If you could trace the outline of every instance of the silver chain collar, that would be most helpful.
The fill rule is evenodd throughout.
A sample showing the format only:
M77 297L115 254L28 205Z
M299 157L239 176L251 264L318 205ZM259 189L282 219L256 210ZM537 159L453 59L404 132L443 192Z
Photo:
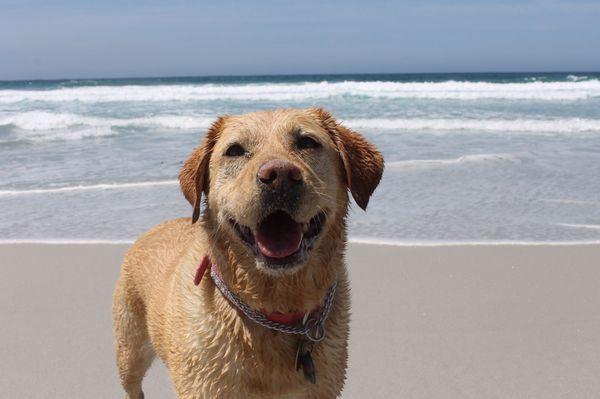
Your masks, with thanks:
M286 333L293 334L303 335L313 342L318 342L324 339L325 335L324 323L330 312L334 297L337 284L337 280L328 290L323 307L320 313L319 317L311 317L307 312L301 325L287 325L269 320L264 313L253 309L244 302L234 293L230 290L213 268L211 268L210 273L212 279L219 290L224 296L247 316L251 320L264 327Z

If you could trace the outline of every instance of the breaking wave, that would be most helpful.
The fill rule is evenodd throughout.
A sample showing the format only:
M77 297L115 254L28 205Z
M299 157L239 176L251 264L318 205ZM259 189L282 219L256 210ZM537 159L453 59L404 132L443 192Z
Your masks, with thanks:
M447 159L426 159L408 160L388 162L386 164L386 169L396 170L399 169L412 169L453 165L464 164L474 164L494 162L495 163L519 163L531 157L527 154L505 154L499 153L497 154L479 154L465 155L460 157Z
M415 118L400 119L372 118L374 119L349 119L344 122L350 126L357 129L415 130L422 131L448 131L501 132L562 133L600 132L600 119L567 118L563 119L490 119Z
M135 118L119 118L88 116L69 113L55 113L44 111L29 111L0 117L0 126L6 126L11 125L19 129L35 131L42 130L51 130L62 129L80 126L103 127L161 127L183 129L191 129L209 126L214 119L209 117L197 116L163 115Z
M18 190L0 190L0 197L15 197L36 195L45 194L56 194L78 192L88 191L111 190L143 188L162 186L172 186L180 184L178 180L164 180L160 181L133 182L123 183L108 183L89 185L84 185L70 186L51 188L42 188Z
M0 90L0 102L5 104L36 101L47 102L79 102L84 103L194 101L233 100L293 101L344 96L395 99L448 99L465 100L488 99L531 100L577 100L600 96L600 80L576 76L571 76L568 81L512 83L503 83L459 81L429 82L400 82L382 81L362 82L358 81L328 82L237 84L220 85L215 84L156 85L96 86L68 87L46 90Z
M181 130L198 130L207 128L213 121L214 117L194 115L158 115L143 117L120 118L89 116L67 113L53 113L45 111L30 111L0 116L0 126L16 128L14 133L18 139L37 141L58 140L70 140L119 134L113 129L126 128L150 129L163 128ZM600 119L567 118L563 119L488 119L437 118L371 118L367 119L347 119L342 122L355 129L374 130L438 132L451 131L527 133L557 133L564 134L600 132Z

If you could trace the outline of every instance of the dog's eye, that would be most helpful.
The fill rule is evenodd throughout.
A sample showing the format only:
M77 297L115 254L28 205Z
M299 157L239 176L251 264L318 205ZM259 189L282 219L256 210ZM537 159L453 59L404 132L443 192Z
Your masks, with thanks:
M297 148L302 150L307 149L312 149L320 147L322 145L317 141L309 136L303 135L305 136L301 136L296 140L296 144Z
M245 150L241 145L237 144L232 144L234 145L229 146L226 151L225 154L227 156L234 157L238 157L244 155L246 151Z

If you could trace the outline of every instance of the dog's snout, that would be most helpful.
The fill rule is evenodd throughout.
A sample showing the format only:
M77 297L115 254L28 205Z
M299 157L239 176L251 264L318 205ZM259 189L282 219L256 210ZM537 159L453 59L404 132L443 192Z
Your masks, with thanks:
M267 162L261 165L256 176L260 182L271 187L291 187L299 184L303 181L301 169L289 161L276 159Z

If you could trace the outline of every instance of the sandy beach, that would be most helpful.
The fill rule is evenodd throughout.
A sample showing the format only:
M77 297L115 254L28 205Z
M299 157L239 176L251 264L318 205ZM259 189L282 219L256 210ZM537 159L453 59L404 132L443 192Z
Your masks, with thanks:
M343 398L573 398L593 398L600 392L600 268L600 245L491 245L393 246L352 243L349 248L348 258L353 290L353 317L351 331L349 374ZM104 244L0 244L2 275L0 281L0 376L1 397L30 398L115 398L123 396L113 358L110 299L122 256L128 245ZM174 398L164 366L157 360L150 371L144 386L148 398Z

